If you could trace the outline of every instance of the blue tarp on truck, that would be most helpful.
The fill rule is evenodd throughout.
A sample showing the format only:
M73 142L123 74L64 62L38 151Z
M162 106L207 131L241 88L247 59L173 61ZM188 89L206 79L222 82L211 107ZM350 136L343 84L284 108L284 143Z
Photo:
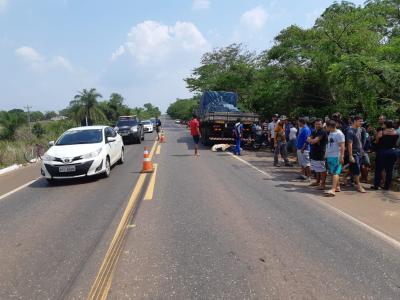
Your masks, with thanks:
M210 112L239 112L239 109L235 106L237 106L238 95L233 92L225 92L207 91L203 93L200 102L200 116Z

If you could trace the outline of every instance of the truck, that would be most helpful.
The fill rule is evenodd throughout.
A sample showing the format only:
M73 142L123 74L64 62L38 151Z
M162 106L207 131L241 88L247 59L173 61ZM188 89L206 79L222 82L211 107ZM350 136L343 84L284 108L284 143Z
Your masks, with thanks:
M233 92L217 91L207 91L202 94L199 107L197 114L198 114L200 123L201 141L204 145L210 145L218 143L229 143L234 141L233 132L237 119L240 119L244 128L242 141L247 142L252 142L252 125L259 121L259 115L252 113L246 113L241 111L237 106L238 98L238 94Z

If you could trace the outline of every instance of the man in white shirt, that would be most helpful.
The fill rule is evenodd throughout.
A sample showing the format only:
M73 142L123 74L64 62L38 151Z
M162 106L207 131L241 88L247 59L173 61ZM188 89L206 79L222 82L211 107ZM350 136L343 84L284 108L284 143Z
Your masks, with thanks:
M274 152L274 144L275 132L276 124L277 124L279 120L278 119L279 115L278 114L274 114L272 117L272 123L271 121L268 125L268 136L269 142L271 146L271 151Z

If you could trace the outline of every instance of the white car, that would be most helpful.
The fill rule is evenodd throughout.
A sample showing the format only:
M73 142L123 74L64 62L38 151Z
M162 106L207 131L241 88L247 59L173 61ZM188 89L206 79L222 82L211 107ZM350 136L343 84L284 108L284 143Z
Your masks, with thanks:
M51 147L42 157L41 174L49 181L57 179L77 178L102 174L107 178L110 174L112 165L124 162L124 145L121 136L115 132L113 128L106 126L88 126L69 129L63 133L59 139L55 142L50 142Z
M144 120L146 121L142 121L141 124L143 127L144 132L147 133L152 133L154 131L154 127L152 122L149 120Z

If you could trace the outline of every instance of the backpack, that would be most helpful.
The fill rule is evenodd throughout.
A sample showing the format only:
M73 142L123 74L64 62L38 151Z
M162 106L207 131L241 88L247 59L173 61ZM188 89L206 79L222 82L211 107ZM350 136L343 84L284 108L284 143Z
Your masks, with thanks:
M235 139L240 138L240 134L239 130L240 122L239 125L235 124L234 129L232 131L232 135Z

